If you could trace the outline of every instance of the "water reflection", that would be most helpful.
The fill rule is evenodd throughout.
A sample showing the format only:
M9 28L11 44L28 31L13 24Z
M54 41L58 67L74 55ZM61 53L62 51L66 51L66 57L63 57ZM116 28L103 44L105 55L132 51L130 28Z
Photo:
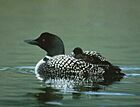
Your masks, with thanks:
M105 90L105 87L112 84L113 83L117 81L119 81L124 77L116 76L112 76L108 77L98 76L84 77L81 79L82 78L77 78L72 76L66 77L68 78L62 77L52 77L54 78L48 77L48 78L44 83L42 88L40 88L36 89L41 91L41 92L33 94L33 95L39 102L39 103L55 105L62 105L62 102L61 102L67 95L65 94L70 94L71 98L74 99L80 99L83 94L87 94L92 95L95 93L94 95L97 96L102 95L102 94L97 92L100 90Z
M99 87L104 85L105 86L111 85L113 82L117 81L120 81L123 77L124 76L116 75L104 75L106 76L100 75L84 75L80 77L79 77L76 75L57 75L57 77L53 75L46 75L46 80L44 81L47 85L48 86L52 87L56 89L60 89L67 92L68 91L74 90L75 91L80 91L79 88L80 87L86 87L94 89L95 90L91 90L89 91L94 91L101 88Z
M39 103L43 104L41 103L47 104L58 105L62 104L59 102L63 99L63 95L60 93L56 93L59 92L59 90L55 89L54 89L51 87L46 87L45 88L41 88L37 89L42 91L42 92L34 94L34 96L39 102Z

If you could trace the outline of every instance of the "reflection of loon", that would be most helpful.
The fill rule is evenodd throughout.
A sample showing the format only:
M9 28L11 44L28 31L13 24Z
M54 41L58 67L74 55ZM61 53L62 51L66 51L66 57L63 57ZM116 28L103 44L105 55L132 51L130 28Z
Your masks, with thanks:
M55 89L59 89L65 91L63 92L74 91L82 91L82 90L78 88L81 87L83 89L84 87L85 91L87 87L88 89L88 90L92 91L96 91L103 88L105 86L111 85L114 82L119 81L124 77L116 76L96 76L98 75L92 76L87 76L79 78L78 79L76 75L75 77L73 76L69 76L61 77L63 76L52 77L50 75L46 76L47 78L46 83L48 87L51 87Z
M102 77L98 76L94 76L82 78L84 80L79 79L75 77L69 76L70 77L64 78L58 77L54 77L53 79L50 77L48 77L48 78L45 85L44 86L46 87L42 87L38 89L42 91L41 92L34 94L36 93L32 93L35 98L40 102L42 103L43 101L45 104L58 105L62 105L61 102L62 104L61 100L65 97L63 94L64 93L69 93L69 95L73 97L70 98L76 99L80 99L82 94L89 95L90 95L91 92L98 92L98 90L104 90L106 86L110 85L114 82L116 81L120 81L122 77L118 76ZM95 96L100 96L97 94L95 94Z
M30 44L35 45L36 45L43 49L47 52L47 56L38 62L35 68L35 72L37 77L42 80L47 79L46 77L57 77L57 76L61 77L65 77L65 78L69 77L69 76L78 78L83 79L83 77L87 77L90 75L103 75L101 76L110 75L115 75L124 76L124 74L119 71L121 71L119 67L114 66L110 63L103 57L99 54L95 52L90 52L89 51L90 55L95 56L95 62L98 60L98 62L102 62L100 64L98 63L94 63L86 62L85 60L73 57L72 55L65 55L64 49L64 45L62 40L57 36L53 34L45 32L46 33L42 33L37 39L33 40L26 40L24 41ZM83 53L86 54L86 52Z

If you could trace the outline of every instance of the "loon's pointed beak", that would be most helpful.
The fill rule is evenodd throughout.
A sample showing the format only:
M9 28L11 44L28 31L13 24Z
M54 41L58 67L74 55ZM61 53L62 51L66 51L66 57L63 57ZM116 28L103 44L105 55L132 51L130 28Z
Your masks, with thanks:
M24 40L24 42L25 42L32 45L38 45L38 42L35 40Z

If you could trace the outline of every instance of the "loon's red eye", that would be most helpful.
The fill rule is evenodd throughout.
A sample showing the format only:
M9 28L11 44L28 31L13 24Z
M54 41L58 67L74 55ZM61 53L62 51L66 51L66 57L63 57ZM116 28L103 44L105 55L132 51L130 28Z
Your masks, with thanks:
M41 40L44 42L47 40L43 39Z

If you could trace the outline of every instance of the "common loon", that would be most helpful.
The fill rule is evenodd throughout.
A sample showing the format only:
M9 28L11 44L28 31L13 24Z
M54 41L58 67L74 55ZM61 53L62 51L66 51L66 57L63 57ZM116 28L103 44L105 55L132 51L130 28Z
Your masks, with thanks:
M38 38L34 40L25 40L25 42L30 44L32 45L36 45L38 46L47 52L47 55L42 59L38 62L35 68L35 73L38 79L43 80L47 79L48 76L53 77L59 76L64 77L66 78L68 74L77 78L80 78L84 76L93 75L108 75L110 76L115 75L124 76L125 74L120 72L121 70L118 66L114 66L98 53L95 51L84 51L80 48L75 48L73 51L74 54L70 55L65 55L65 51L63 41L57 36L53 34L47 32L43 32Z

